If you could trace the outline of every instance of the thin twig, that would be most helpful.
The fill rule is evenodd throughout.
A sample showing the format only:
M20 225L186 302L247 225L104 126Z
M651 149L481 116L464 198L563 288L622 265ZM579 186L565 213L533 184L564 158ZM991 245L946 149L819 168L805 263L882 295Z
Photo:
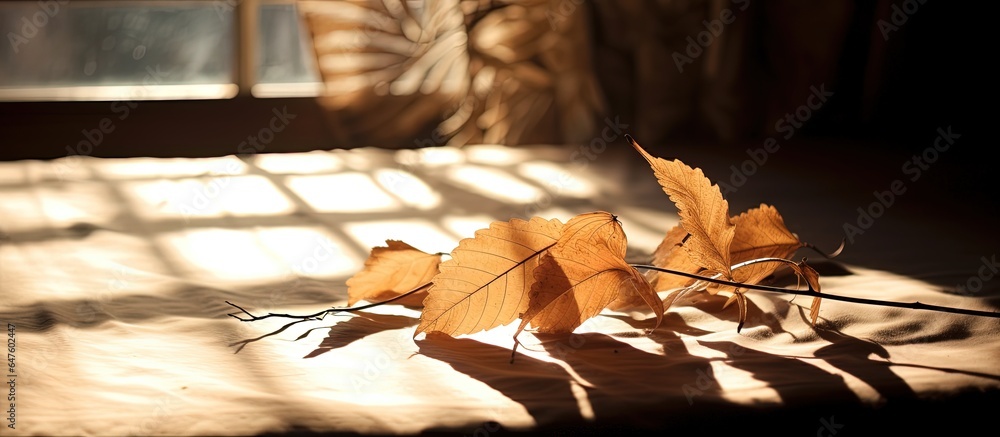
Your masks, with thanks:
M278 334L297 324L302 323L308 321L308 319L303 319L290 322L278 329L269 333L250 339L240 341L229 344L230 347L238 345L240 346L234 351L234 354L238 353L245 347L249 344Z
M719 279L701 276L694 274L667 269L649 265L631 264L634 268L653 270L718 284L764 291L809 296L833 300L872 305L901 308L933 311L996 318L1000 318L1000 313L987 311L965 309L926 304L919 302L908 303L859 298L822 293L806 290L799 290L755 284L746 284Z
M828 254L824 252L816 246L810 243L803 243L803 247L809 248L818 253L822 256L827 259L832 259L840 255L846 246L846 238L844 238L837 249L832 252Z
M433 284L429 282L400 295L387 300L354 307L333 307L313 314L305 315L297 315L277 313L271 313L261 316L256 316L237 305L225 300L225 303L238 309L251 318L242 318L237 315L239 313L229 313L228 315L244 322L251 322L274 317L288 318L306 320L314 319L320 320L330 313L346 312L350 312L362 310L390 303L415 293L428 287Z

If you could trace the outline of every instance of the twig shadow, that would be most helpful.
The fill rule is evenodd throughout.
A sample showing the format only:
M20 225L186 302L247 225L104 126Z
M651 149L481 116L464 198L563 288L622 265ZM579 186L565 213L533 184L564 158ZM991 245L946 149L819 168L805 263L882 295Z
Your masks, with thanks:
M420 319L404 316L369 313L361 311L355 311L350 319L324 329L329 329L328 334L315 349L302 358L313 358L335 349L341 348L374 334L385 331L399 329L414 326L418 323ZM305 334L299 338L303 338Z
M550 424L580 424L583 419L572 387L572 377L559 365L539 360L522 354L518 355L514 363L510 362L510 349L505 348L465 338L457 339L445 335L431 334L417 342L420 354L446 363L456 370L488 385L524 407L537 423Z

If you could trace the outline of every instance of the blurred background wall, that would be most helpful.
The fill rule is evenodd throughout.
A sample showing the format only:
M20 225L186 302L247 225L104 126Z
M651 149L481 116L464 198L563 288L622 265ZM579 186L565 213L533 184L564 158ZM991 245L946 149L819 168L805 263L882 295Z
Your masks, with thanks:
M263 12L244 21L247 7L269 2L175 2L207 8L173 26L155 25L170 18L161 11L142 15L151 23L139 30L192 38L206 48L231 51L232 81L240 91L211 98L161 98L143 102L90 152L96 156L210 156L236 153L250 126L266 123L277 107L296 115L296 121L263 151L272 152L369 146L397 148L478 143L523 144L584 144L611 124L624 127L646 145L689 140L720 148L735 147L768 136L784 137L792 129L797 137L876 140L878 147L922 150L936 126L954 125L965 133L979 128L988 92L982 77L991 73L989 23L970 6L932 0L815 1L769 0L678 0L644 1L578 0L302 1L281 3L297 7L301 29L286 26L265 35ZM42 51L42 40L64 34L103 35L104 30L60 25L70 13L53 14L26 45L17 45L27 13L7 12L0 21L9 40L0 57L0 90L14 93L0 103L1 159L61 158L113 111L114 98L95 101L20 99L18 89L59 85L59 77L35 73L62 64L67 72L87 69L86 52L108 44L105 35L91 42L80 36L75 49L82 57ZM259 48L284 39L292 42L272 53L294 53L299 30L313 59L277 61L257 76L295 75L276 66L296 62L316 70L317 92L261 97L248 92L240 53L271 53ZM190 46L171 59L219 69L220 55ZM231 48L211 35L197 35L216 14L236 38ZM68 11L74 2L10 2L56 5ZM152 38L147 56L152 60L162 39ZM182 85L196 73L166 81ZM102 4L143 2L89 2L80 9ZM38 48L33 56L19 52Z

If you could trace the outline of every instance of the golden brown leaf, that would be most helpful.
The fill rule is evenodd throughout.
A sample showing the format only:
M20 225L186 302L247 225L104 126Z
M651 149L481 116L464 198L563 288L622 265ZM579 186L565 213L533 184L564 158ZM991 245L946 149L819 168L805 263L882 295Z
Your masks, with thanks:
M810 290L820 293L819 273L810 266L805 263L805 258L804 260L794 264L791 264L792 268L802 280L806 282ZM818 318L821 301L821 297L814 297L810 309L810 320L814 326Z
M803 245L800 240L785 227L783 219L774 206L762 204L758 208L754 208L730 219L737 228L730 248L731 252L731 261L735 264L759 258L788 258ZM733 281L750 284L758 284L780 267L780 263L767 262L750 264L732 271ZM721 289L732 289L732 287L710 287L709 291L714 293Z
M686 251L681 246L688 234L681 226L676 226L670 230L654 252L651 264L658 267L694 274L702 270L701 266L694 263ZM643 275L650 283L654 291L660 291L678 288L685 288L694 283L695 279L668 273L651 270ZM621 310L643 306L648 304L643 297L634 293L624 292L607 307L611 310ZM662 301L664 312L680 294L666 298Z
M764 264L775 265L786 264L794 271L800 280L805 281L810 291L820 292L819 273L810 266L806 264L805 259L799 262L794 262L786 259L776 258L757 258L736 265L734 272L745 266L750 266L758 264ZM735 302L739 303L740 321L736 331L739 332L745 322L747 313L747 304L745 295L746 294L737 287L722 308L728 307L731 303ZM810 309L810 316L811 322L814 326L818 318L821 300L821 297L814 297Z
M736 228L730 221L727 202L723 197L718 186L712 184L700 169L691 167L678 160L668 161L664 159L651 156L630 136L625 137L632 145L649 163L662 188L674 203L680 217L680 224L690 235L683 246L688 252L692 261L710 271L721 273L727 278L731 277L730 247Z
M799 239L785 227L782 217L773 206L762 204L760 207L751 209L730 219L736 229L730 248L730 259L734 266L747 261L760 258L788 258L803 245ZM653 266L689 273L697 273L702 270L700 266L692 261L687 252L681 249L683 240L688 234L679 226L670 230L654 253L652 262ZM740 283L757 284L770 275L779 267L781 263L769 262L767 263L754 263L732 269L733 280ZM662 290L690 286L695 280L686 277L660 272L651 272L655 289ZM734 287L711 285L706 289L713 294L723 290L732 291Z
M653 254L652 265L663 268L688 273L696 273L702 270L701 266L691 260L687 252L681 247L684 240L689 234L682 226L675 226L666 235ZM666 290L690 285L695 280L683 276L664 273L664 272L651 271L652 281L655 290Z
M558 243L543 257L543 261L535 270L536 281L531 291L528 310L523 316L517 334L521 332L529 323L543 333L570 333L585 321L594 316L616 299L623 292L639 296L650 308L657 317L657 326L662 319L662 302L642 275L624 260L627 243L625 235L617 219L604 211L580 215L568 222Z
M577 242L601 247L624 258L627 250L627 238L616 216L604 211L597 211L578 215L569 221L564 227L558 242L560 246L565 246L571 243L575 245Z
M362 270L349 279L346 283L348 287L348 305L353 305L360 300L381 301L395 297L428 283L437 274L441 258L440 254L428 254L401 241L393 240L386 240L387 247L374 247ZM420 291L396 301L396 303L411 306L421 306L426 295L426 291Z
M744 325L747 318L748 310L748 306L747 299L744 292L737 290L734 295L738 303L739 311L739 321L737 327L737 333L739 333Z
M420 321L415 334L437 332L453 336L473 333L510 323L527 309L529 292L535 280L532 272L538 264L542 254L555 244L561 235L563 224L557 220L546 220L536 217L528 221L513 219L508 222L494 221L489 228L477 231L475 237L462 240L451 255L451 259L440 264L440 273L432 279L434 283L428 291Z

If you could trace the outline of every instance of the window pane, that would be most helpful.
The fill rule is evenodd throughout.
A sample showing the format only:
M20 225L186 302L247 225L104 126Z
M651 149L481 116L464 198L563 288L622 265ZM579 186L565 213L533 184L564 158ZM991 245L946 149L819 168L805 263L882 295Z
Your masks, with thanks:
M314 64L311 44L305 31L302 27L294 4L287 3L283 4L262 4L259 10L257 60L257 75L258 83L289 83L320 82Z
M0 88L155 85L232 84L235 78L234 9L213 6L216 2L71 2L50 0L44 1L0 3L0 29L4 29L8 42L0 46Z

